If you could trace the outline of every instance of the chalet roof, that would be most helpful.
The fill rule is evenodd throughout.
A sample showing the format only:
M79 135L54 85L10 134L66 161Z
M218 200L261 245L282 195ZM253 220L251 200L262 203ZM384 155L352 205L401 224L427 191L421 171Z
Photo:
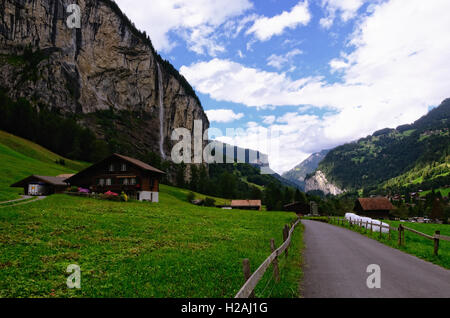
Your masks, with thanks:
M33 180L37 180L54 186L66 186L68 185L65 181L66 178L64 177L40 176L36 175L32 175L10 186L13 187L22 187L29 183L35 181Z
M144 170L150 171L162 174L164 174L166 173L145 163L137 159L122 155L118 154L116 154L112 155L120 158L133 164L138 167L143 169Z
M284 205L284 208L288 208L301 205L301 206L305 206L309 208L309 204L297 201L298 202L295 202Z
M261 200L232 200L231 202L231 206L234 207L261 207L262 205L262 204Z
M114 158L118 158L123 160L141 169L142 170L153 172L159 174L164 174L166 173L145 163L137 159L122 155L116 153L99 162L92 165L78 173L66 179L67 182L71 183L77 178L87 173L99 165L100 165Z
M64 178L66 179L71 177L75 175L76 174L60 174L62 175L58 175L57 177Z
M358 200L363 210L368 211L388 210L392 210L395 208L394 207L388 199L384 197L375 197L373 198L359 198Z

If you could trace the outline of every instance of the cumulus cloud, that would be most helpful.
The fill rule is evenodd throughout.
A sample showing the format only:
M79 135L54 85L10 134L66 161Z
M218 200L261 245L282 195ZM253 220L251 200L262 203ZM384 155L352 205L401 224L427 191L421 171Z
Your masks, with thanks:
M300 1L297 5L292 8L291 11L285 11L279 15L270 18L266 17L261 17L255 21L253 25L248 29L246 33L247 35L254 34L257 39L261 41L266 41L277 35L281 35L286 29L294 29L301 25L307 25L311 19L311 15L308 8L308 1Z
M215 110L211 110L205 111L207 115L209 120L212 122L225 123L229 123L236 120L242 119L245 115L242 113L234 113L234 111L229 109L217 109Z
M322 0L322 6L326 12L326 16L320 20L320 24L323 28L328 29L332 26L337 16L339 16L342 21L345 22L355 17L358 11L364 4L370 0ZM375 2L379 2L381 0L375 0Z
M250 0L171 0L158 1L138 0L116 0L118 5L137 26L139 29L144 30L149 34L156 49L162 51L169 52L176 44L170 39L169 32L176 32L188 43L188 48L197 53L202 54L208 53L213 56L225 49L223 45L218 43L216 29L230 19L241 15L245 12L253 7L253 5Z
M287 64L292 62L292 58L303 53L300 49L295 49L283 55L279 55L273 54L267 59L268 65L273 67L279 70L281 69Z
M420 0L410 0L406 7L403 0L392 0L372 7L372 13L359 22L350 40L349 53L331 60L330 67L335 70L340 70L341 82L328 83L323 77L290 78L284 73L270 72L245 66L229 60L215 59L182 67L181 71L197 90L215 99L259 107L291 105L305 105L316 109L321 108L329 112L319 117L304 117L299 111L297 115L290 113L286 118L278 118L271 126L281 127L280 144L284 145L282 163L271 161L281 169L297 164L302 155L327 148L365 136L379 129L412 122L427 112L429 106L436 105L449 96L450 78L450 38L448 34L450 21L444 12L450 12L450 2L446 0L427 2ZM250 137L237 140L241 143L253 141Z

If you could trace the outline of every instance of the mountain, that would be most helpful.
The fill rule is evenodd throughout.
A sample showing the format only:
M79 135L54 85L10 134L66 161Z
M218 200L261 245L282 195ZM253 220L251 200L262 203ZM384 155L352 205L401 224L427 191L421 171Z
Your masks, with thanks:
M77 124L92 131L98 139L105 141L112 152L118 152L141 158L150 151L162 157L169 157L173 143L170 139L173 129L180 127L193 131L194 120L203 120L203 131L209 127L209 121L193 89L185 79L169 62L162 59L153 47L150 38L143 32L138 31L133 24L121 11L115 2L110 0L80 0L76 2L81 8L81 29L70 29L66 23L68 17L67 6L74 2L70 0L45 0L23 1L3 0L0 5L0 89L13 101L24 99L36 109L45 107L64 118L73 118Z
M330 151L318 166L318 171L321 171L328 182L341 189L352 191L363 190L377 192L381 190L386 192L397 191L402 189L417 190L421 188L428 188L444 186L450 184L450 99L446 99L439 107L432 110L426 115L412 124L399 126L395 129L384 129L376 132L372 135L354 142L340 146Z
M309 157L291 170L287 172L283 173L282 177L290 181L295 184L302 189L305 189L306 184L305 180L308 175L312 173L317 169L319 164L325 157L328 154L329 150L322 150L322 151L314 154Z

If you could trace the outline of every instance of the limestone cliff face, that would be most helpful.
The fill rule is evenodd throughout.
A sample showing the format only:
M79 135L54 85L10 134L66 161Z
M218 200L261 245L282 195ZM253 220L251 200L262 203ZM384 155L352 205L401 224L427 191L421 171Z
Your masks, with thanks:
M307 192L317 190L323 191L325 195L331 194L334 195L338 195L343 193L346 192L328 181L326 177L322 171L318 171L312 176L305 180L306 181L305 190Z
M209 128L209 122L196 96L186 84L158 57L146 36L139 33L121 13L113 2L105 0L0 0L0 53L4 57L0 62L0 86L9 90L9 95L13 98L24 97L36 104L41 103L60 110L63 113L75 113L81 122L92 129L101 137L107 139L109 131L119 132L121 140L130 145L131 152L143 152L152 151L160 154L160 104L159 95L163 94L163 127L164 153L170 158L170 136L174 128L183 127L192 131L196 118L204 121L204 129ZM132 113L136 118L115 120L109 130L101 126L92 114L102 110ZM69 29L66 23L68 15L65 8L72 3L77 3L81 9L81 29ZM31 60L14 59L23 55L25 48L31 49L33 53ZM160 91L158 83L158 63L160 63L163 92ZM28 72L31 64L33 76Z

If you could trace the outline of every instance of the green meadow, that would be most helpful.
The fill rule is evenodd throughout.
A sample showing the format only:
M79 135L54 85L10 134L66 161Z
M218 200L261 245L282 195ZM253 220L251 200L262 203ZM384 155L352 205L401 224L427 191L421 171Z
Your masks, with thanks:
M232 211L194 206L177 198L177 188L162 186L160 197L161 203L155 204L135 202L113 202L62 195L55 195L41 201L15 207L5 207L0 210L0 297L233 297L244 283L242 271L242 259L249 258L254 271L270 254L270 239L274 238L277 246L282 244L282 226L296 220L296 214L278 212ZM281 259L282 282L277 285L270 281L271 268L257 287L256 295L262 297L298 297L298 284L301 274L300 266L301 260L302 231L300 226L295 232L289 259ZM81 290L71 290L66 287L66 267L74 263L81 267Z

